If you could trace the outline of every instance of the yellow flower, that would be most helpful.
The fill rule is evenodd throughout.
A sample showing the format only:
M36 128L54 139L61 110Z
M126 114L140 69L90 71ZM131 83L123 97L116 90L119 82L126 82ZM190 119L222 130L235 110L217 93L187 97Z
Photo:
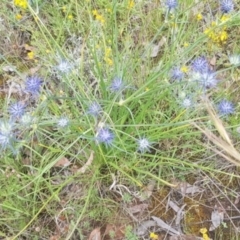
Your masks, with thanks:
M74 19L73 18L73 15L69 14L67 18L70 20Z
M151 232L149 237L151 238L149 239L158 240L158 235L153 232Z
M201 21L203 18L202 14L200 13L199 12L196 16L197 21Z
M95 16L97 20L101 22L103 24L105 21L104 17L102 15L98 14Z
M21 20L23 16L20 14L18 14L14 17L18 20Z
M62 9L62 10L65 14L67 7L65 6L63 6Z
M222 43L226 42L227 38L228 40L228 35L226 31L222 31L222 33L221 31L219 37L221 41L222 42L224 42Z
M226 15L223 15L220 20L222 22L224 22L230 19L230 16Z
M31 51L27 53L27 55L30 60L34 59L34 53L35 52Z
M110 58L106 57L104 59L106 63L110 66L114 65L113 64L113 62Z
M128 8L129 10L133 8L135 3L133 2L135 1L131 0L128 2Z
M92 11L93 16L99 15L98 14L98 13L96 9Z
M189 43L188 42L184 42L183 46L186 47L190 46L189 45Z
M14 5L21 8L26 9L28 5L28 4L27 0L14 0Z
M185 73L187 73L189 71L188 67L184 65L184 66L181 67L181 71Z
M209 236L208 238L207 229L206 228L202 228L201 227L200 232L203 236L203 239L206 240L210 240Z

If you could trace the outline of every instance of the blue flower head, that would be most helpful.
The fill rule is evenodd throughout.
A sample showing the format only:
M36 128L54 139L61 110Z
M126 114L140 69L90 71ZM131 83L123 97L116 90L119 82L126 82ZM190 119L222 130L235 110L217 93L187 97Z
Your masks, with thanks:
M171 78L174 80L182 80L184 77L184 72L178 67L174 67L171 71Z
M185 97L187 98L184 98L182 102L182 106L187 109L191 107L193 105L192 101L189 97Z
M66 73L70 72L73 67L72 64L65 60L61 60L57 66L56 67L56 68L59 72L63 74L68 74Z
M17 102L11 105L10 106L8 110L10 115L12 116L10 117L17 118L22 117L24 115L25 111L25 106L24 104L20 102Z
M40 93L40 89L43 82L42 83L42 79L37 76L29 76L31 77L27 77L25 84L25 90L26 92L31 94L34 95L38 95Z
M205 72L201 74L199 74L199 78L197 79L202 87L206 89L209 88L217 87L216 86L218 81L217 80L215 77L215 73L208 71L206 72Z
M221 115L229 115L234 113L234 107L233 103L224 99L224 100L221 101L218 105L218 110Z
M98 143L102 143L108 147L112 145L114 139L114 135L110 129L108 128L100 128L97 133L96 139Z
M101 104L99 104L96 102L92 102L89 106L87 113L95 117L98 117L100 114L102 109L100 105Z
M233 54L229 56L229 60L231 65L235 65L236 66L240 65L240 55L238 54Z
M124 84L122 78L118 77L115 77L112 81L109 88L111 92L118 92L122 90L123 90L124 86Z
M208 71L209 68L208 63L205 57L199 57L195 59L194 59L192 63L192 67L193 71L202 73Z
M137 150L141 152L142 153L150 151L151 144L150 143L148 140L149 139L143 138L139 139L137 141L138 146Z
M60 128L64 128L64 127L68 126L69 122L69 119L66 117L62 117L60 118L59 118L57 122L57 126Z
M176 8L178 4L177 0L166 0L165 4L169 10L171 10Z
M220 4L221 11L224 13L228 13L234 9L234 4L232 0L222 0Z
M12 123L8 122L0 122L0 144L2 149L6 149L8 147L12 148L11 147L11 143L13 136L13 127Z

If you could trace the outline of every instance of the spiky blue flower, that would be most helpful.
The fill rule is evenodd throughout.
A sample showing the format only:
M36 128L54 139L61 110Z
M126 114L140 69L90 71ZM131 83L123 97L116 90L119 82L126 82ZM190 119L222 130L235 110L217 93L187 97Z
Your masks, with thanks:
M13 136L13 124L11 122L7 122L1 121L0 124L0 144L2 149L7 149L5 148L10 147Z
M38 95L40 93L40 89L43 82L42 79L37 76L29 76L31 77L27 77L25 84L25 90L26 92L31 94L34 95Z
M109 88L111 92L118 92L122 90L123 90L124 86L124 84L122 78L118 77L115 77L112 81Z
M181 67L174 67L171 71L171 78L174 80L182 80L184 77L184 72L179 68Z
M0 144L2 149L8 148L6 147L10 144L10 140L9 136L5 135L0 132Z
M11 105L10 106L8 110L10 115L12 116L10 117L17 118L18 118L24 115L25 111L25 104L24 104L21 102L17 102Z
M200 74L199 73L199 78L197 79L200 84L204 89L216 87L218 81L217 80L215 76L216 74L212 72L208 71L207 71L205 72L204 72Z
M64 128L64 127L68 126L69 122L69 119L66 117L62 117L60 118L59 118L57 122L57 126L60 128Z
M22 126L27 127L29 127L36 122L36 118L32 116L34 115L28 112L26 113L22 116L21 117L19 122Z
M114 139L114 135L110 129L105 127L101 128L100 128L97 133L96 140L98 144L102 143L108 147L112 145Z
M187 109L190 108L193 104L192 105L192 100L188 97L187 97L183 99L181 104L182 104L183 107Z
M224 13L228 13L234 9L234 4L232 0L222 0L220 4L221 11Z
M96 102L92 102L89 106L87 113L95 117L98 117L100 114L102 109L100 105L101 104L99 104Z
M233 103L225 99L221 101L220 102L218 105L218 110L221 115L229 115L234 113L234 107Z
M177 0L166 0L165 4L169 10L171 10L176 8L178 4Z
M138 148L136 149L142 153L150 151L151 144L150 143L148 139L146 138L141 138L137 140Z
M240 65L240 55L237 54L233 54L229 56L230 65L231 64L236 66Z
M202 73L208 71L209 68L208 63L205 57L199 57L195 59L194 59L192 63L192 69L193 71Z
M71 71L72 67L73 67L71 63L65 60L61 60L57 66L56 67L56 68L60 73L65 74L69 73Z

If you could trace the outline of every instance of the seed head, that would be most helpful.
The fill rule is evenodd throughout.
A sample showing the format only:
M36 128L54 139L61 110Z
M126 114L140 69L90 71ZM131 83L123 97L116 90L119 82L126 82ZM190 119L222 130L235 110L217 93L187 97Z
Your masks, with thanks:
M139 139L137 141L138 147L138 151L142 152L140 153L148 152L150 149L151 145L149 141L147 140L149 139L144 138Z
M20 102L17 102L15 103L11 105L10 104L9 110L8 110L11 116L11 117L16 118L18 118L24 115L25 110L25 106L24 104Z
M112 145L114 139L114 135L109 128L100 128L97 133L96 139L98 143L102 143L108 147Z
M232 0L222 0L220 4L221 11L224 13L228 13L234 9L234 4Z
M218 110L221 115L229 115L234 113L234 107L233 103L224 99L224 100L221 101L218 105Z
M26 92L31 94L34 95L38 95L40 91L40 88L42 84L42 79L37 76L29 76L31 77L27 77L25 84L25 90Z

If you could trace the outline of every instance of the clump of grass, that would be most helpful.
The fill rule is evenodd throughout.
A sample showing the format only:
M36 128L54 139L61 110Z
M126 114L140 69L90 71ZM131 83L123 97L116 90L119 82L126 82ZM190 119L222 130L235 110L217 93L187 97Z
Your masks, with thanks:
M205 144L201 132L220 149L216 153L229 160L228 154L234 149L237 155L237 147L217 144L211 133L218 129L215 120L219 117L228 124L231 132L231 125L238 111L237 101L231 94L234 90L234 75L239 64L236 58L230 58L231 67L227 67L222 63L218 67L218 61L212 61L220 55L227 57L229 50L234 57L234 36L229 32L238 24L235 6L229 1L224 1L217 7L213 4L196 4L192 1L166 1L162 4L152 2L114 1L101 0L93 2L72 0L67 2L54 1L50 4L45 1L15 1L11 3L12 13L8 14L7 0L2 2L3 29L11 26L8 32L9 36L16 36L15 26L21 30L22 34L18 43L20 50L15 56L6 50L0 63L16 70L9 72L2 70L3 78L17 86L13 94L12 85L8 85L0 104L3 108L0 123L0 144L2 148L2 183L7 178L0 195L2 211L5 218L0 224L4 229L2 236L16 238L20 236L59 236L69 239L75 234L86 238L92 228L101 222L107 223L118 207L118 203L106 195L114 177L118 176L120 184L140 191L149 181L154 180L160 185L176 186L172 178L182 178L190 172L220 173L229 176L227 171L215 167L217 158L204 162L212 153L210 144ZM216 110L216 118L208 112L203 99L208 99ZM68 166L55 167L63 158L68 160ZM202 14L212 8L217 13L213 16ZM86 166L91 152L95 153L90 165ZM126 238L132 239L134 234L130 230L126 232ZM23 38L25 33L30 33L30 38ZM227 133L223 124L221 124L222 132ZM8 176L9 166L14 173ZM212 18L216 19L213 29ZM14 41L9 39L8 46ZM223 155L222 149L228 153ZM204 130L206 125L210 130ZM84 171L75 170L84 168Z

